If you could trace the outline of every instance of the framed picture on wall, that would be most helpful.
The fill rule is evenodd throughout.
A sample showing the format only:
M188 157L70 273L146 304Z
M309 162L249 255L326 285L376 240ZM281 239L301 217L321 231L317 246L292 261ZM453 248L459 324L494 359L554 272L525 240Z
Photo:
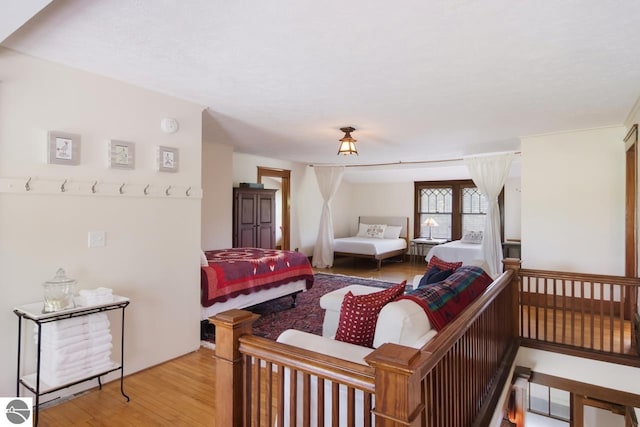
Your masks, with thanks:
M116 169L135 169L135 144L136 143L116 140L111 140L109 143L109 167Z
M48 131L48 140L47 161L49 164L70 165L76 165L80 164L81 143L81 139L80 135L57 131Z
M177 148L161 146L158 146L157 153L157 167L158 171L165 172L178 172L179 168L179 152Z

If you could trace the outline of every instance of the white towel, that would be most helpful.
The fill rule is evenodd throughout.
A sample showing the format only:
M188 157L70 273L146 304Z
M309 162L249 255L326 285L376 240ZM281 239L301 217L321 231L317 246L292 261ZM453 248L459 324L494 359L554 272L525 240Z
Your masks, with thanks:
M111 351L106 351L95 356L91 356L83 358L77 361L60 363L53 363L44 359L41 362L41 369L46 369L50 372L69 372L85 368L90 368L101 364L111 359Z
M111 362L110 356L103 354L98 358L94 359L94 358L67 365L54 367L47 364L41 365L41 372L46 372L52 376L59 376L64 377L73 375L79 371L93 371L100 370L106 364L110 364Z
M48 357L51 358L52 363L59 365L59 364L71 362L76 362L85 358L94 356L100 354L104 352L110 352L113 346L112 343L107 343L91 349L85 348L76 349L75 351L67 352L60 352L48 353Z
M51 348L59 348L75 344L82 341L86 339L86 335L83 334L69 337L70 338L59 339L46 335L42 335L42 342L41 347L44 348L46 347ZM37 336L34 336L34 341L37 345Z
M75 326L87 323L87 316L83 316L79 317L74 317L53 322L42 324L43 329L46 326L49 330L59 331Z
M99 320L93 321L87 324L87 331L90 332L100 331L104 330L109 331L110 325L110 323L108 319L103 319L105 320Z
M113 297L112 290L108 288L101 287L91 290L83 290L79 291L79 296L75 298L75 302L79 305L84 306L96 305L105 304L113 302Z
M78 306L85 307L96 305L100 305L107 304L113 302L113 295L109 294L104 295L96 296L85 296L81 295L74 298L74 301Z
M68 353L79 349L88 348L101 345L105 343L110 343L112 340L110 333L106 332L86 334L84 336L74 337L63 340L49 340L43 339L41 346L42 350L56 351L62 353Z
M51 386L57 386L70 383L84 378L102 373L118 367L118 364L110 360L109 360L90 368L79 369L72 373L48 372L41 371L42 381Z
M74 336L80 335L84 332L86 324L79 324L63 329L56 329L51 327L56 324L54 323L41 324L42 330L41 329L42 336L49 336L58 339L63 339L68 338Z

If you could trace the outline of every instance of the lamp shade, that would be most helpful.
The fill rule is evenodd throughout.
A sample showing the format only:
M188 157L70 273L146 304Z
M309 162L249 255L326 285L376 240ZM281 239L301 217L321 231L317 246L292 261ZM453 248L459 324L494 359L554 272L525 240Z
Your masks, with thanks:
M427 218L423 224L423 225L431 227L434 226L438 226L438 224L435 220L434 218L430 217L428 218Z
M355 144L357 140L351 137L350 133L356 130L352 127L342 127L341 131L345 132L345 136L339 140L341 144L339 145L338 155L341 154L345 155L350 154L354 154L358 155L358 153Z

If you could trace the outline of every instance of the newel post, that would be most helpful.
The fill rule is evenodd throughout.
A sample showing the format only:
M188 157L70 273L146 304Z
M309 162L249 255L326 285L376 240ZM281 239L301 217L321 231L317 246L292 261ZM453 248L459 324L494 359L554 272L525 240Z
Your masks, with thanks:
M376 426L381 427L422 426L421 413L424 408L424 404L421 400L421 379L419 375L419 368L424 359L420 350L395 344L386 343L364 358L366 362L375 369L375 407L374 411Z
M215 325L215 335L216 347L215 351L216 373L215 389L216 393L216 425L235 427L240 427L243 423L243 360L239 350L239 336L252 333L252 324L259 316L247 311L235 309L216 314L208 320Z
M520 334L519 327L519 308L520 300L519 302L520 292L520 276L521 260L514 258L503 259L504 271L513 270L513 275L511 279L512 311L512 317L511 321L512 325L512 337L518 339Z

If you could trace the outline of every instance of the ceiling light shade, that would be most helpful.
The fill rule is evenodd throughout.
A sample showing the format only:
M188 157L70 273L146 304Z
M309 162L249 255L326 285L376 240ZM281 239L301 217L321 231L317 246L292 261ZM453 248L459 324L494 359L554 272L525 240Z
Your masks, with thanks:
M337 154L339 155L341 154L345 155L350 154L354 154L358 155L358 153L355 144L357 140L351 137L350 133L356 130L352 127L344 127L339 130L345 132L345 136L339 140L340 144L339 149Z

